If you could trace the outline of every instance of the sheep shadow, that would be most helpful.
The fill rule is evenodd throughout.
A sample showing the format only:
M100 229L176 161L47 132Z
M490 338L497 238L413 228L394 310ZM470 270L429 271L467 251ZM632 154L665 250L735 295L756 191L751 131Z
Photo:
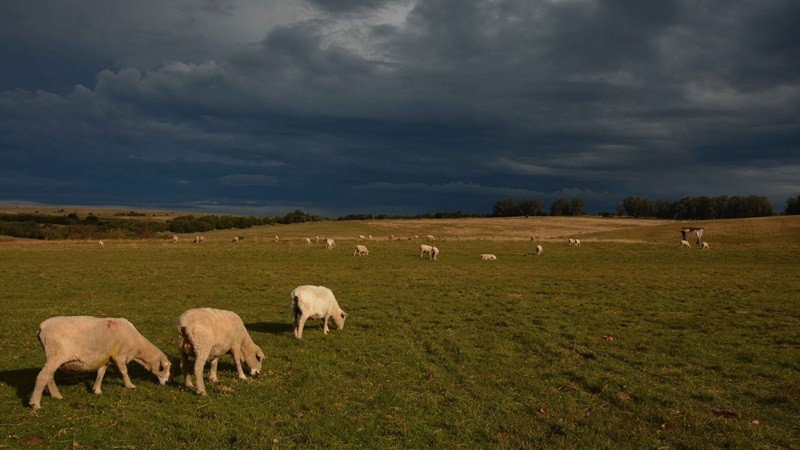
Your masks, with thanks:
M293 332L293 324L284 322L258 322L254 323L246 324L245 326L249 331L279 335Z
M42 368L27 368L21 369L0 371L0 383L17 388L16 389L16 396L22 401L24 406L27 406L27 401L33 390L36 378L41 369Z

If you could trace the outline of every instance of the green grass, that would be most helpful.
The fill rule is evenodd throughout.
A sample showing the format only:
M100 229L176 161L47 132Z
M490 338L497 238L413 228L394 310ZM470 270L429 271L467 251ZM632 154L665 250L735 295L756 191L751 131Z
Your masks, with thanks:
M58 448L103 448L264 447L469 448L716 448L800 447L800 281L797 240L777 243L771 236L792 237L799 221L774 218L763 221L724 221L707 225L711 251L681 249L674 238L675 222L640 229L642 244L603 242L598 234L576 249L556 241L544 242L545 254L535 257L531 243L505 241L450 241L437 243L442 252L439 261L420 260L417 241L368 241L369 257L351 257L355 240L343 241L331 252L293 240L269 243L273 235L379 234L366 223L330 223L263 228L261 241L252 233L237 245L227 242L227 234L206 233L207 242L110 241L103 250L88 242L0 242L0 427L0 448L34 444ZM174 323L181 311L201 305L237 311L267 356L261 378L238 381L229 356L220 362L221 390L209 386L209 396L201 397L182 387L176 360L173 381L164 387L135 363L129 364L136 389L125 390L115 369L109 368L100 397L89 393L93 375L56 374L64 400L44 396L39 412L25 407L44 356L35 335L39 322L53 315L124 316L169 356L176 357ZM323 336L320 321L309 321L302 342L292 338L288 293L300 283L330 286L349 315L345 329ZM480 261L480 253L498 254L498 261ZM754 236L749 243L740 243L742 234Z

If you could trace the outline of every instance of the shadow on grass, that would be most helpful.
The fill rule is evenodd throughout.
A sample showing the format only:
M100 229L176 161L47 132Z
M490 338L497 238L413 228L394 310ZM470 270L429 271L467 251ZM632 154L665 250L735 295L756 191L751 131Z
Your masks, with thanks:
M28 406L28 400L33 391L37 376L42 368L27 368L12 370L0 371L0 382L16 388L16 395L21 401L24 406ZM90 372L71 372L59 370L53 375L58 388L83 384L87 392L91 393L93 385L97 375L96 371ZM157 378L148 371L136 363L127 365L129 376L134 383L151 381L157 383ZM123 387L122 378L112 363L105 375L102 386L106 387L109 383ZM43 396L48 396L48 390L45 389ZM235 367L231 365L235 372Z
M267 333L278 335L293 332L293 326L291 323L281 322L257 322L244 325L248 330L256 332Z

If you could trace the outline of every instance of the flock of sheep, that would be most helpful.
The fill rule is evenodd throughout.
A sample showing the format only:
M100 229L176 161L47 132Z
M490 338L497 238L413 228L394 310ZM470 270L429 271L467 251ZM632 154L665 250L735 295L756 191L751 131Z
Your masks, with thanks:
M42 345L46 358L45 364L37 376L34 389L28 404L34 409L40 409L42 395L46 387L52 398L63 398L56 385L54 375L59 368L75 372L97 372L92 391L101 395L101 386L108 364L113 361L120 373L126 388L135 388L127 373L127 364L133 360L155 375L163 386L170 378L171 360L138 331L131 322L123 318L104 318L85 316L58 316L47 319L40 324L37 336ZM220 356L230 353L234 361L239 379L246 379L241 363L247 364L251 376L258 377L265 355L249 335L241 318L235 312L209 308L197 308L184 311L177 320L176 329L181 372L186 388L194 388L192 374L196 381L196 393L206 395L203 373L206 362L210 361L209 380L217 382L217 365ZM339 329L343 329L347 315L339 306L332 291L326 287L305 285L291 291L291 305L295 337L300 340L307 319L323 319L323 333L328 334L328 320L332 319ZM190 357L194 357L193 371L190 373Z
M54 374L59 368L70 371L97 373L92 390L95 394L101 394L101 385L109 362L113 361L120 373L126 388L135 388L127 373L127 364L132 361L137 362L157 377L162 386L169 380L171 364L169 358L148 340L125 318L102 318L86 316L59 316L47 319L40 324L37 336L45 352L46 361L37 378L29 403L33 409L41 408L41 397L46 387L52 398L62 398L54 380ZM239 379L246 379L241 363L246 363L253 378L260 374L264 354L251 338L241 318L235 312L209 308L197 308L184 311L176 322L181 373L187 388L194 389L193 376L196 381L196 394L206 395L203 373L206 362L210 361L209 380L217 382L217 364L220 356L231 353ZM324 286L302 285L290 293L294 337L301 340L306 320L311 319L323 319L323 333L329 334L328 320L332 319L339 329L343 329L347 315L339 306L332 291ZM436 260L440 252L436 246L420 244L420 256ZM370 253L365 245L357 243L353 255L366 256ZM325 238L325 250L332 250L336 244L333 239ZM580 239L568 238L567 246L581 246ZM481 260L497 260L497 255L486 253L481 255ZM193 372L189 370L189 357L195 357ZM698 243L702 243L702 249L709 249L708 242L702 242L698 233ZM536 255L543 254L543 247L539 243L536 247ZM681 239L681 247L692 247L687 240ZM194 243L204 242L203 236L195 236ZM178 235L172 235L172 242L178 242ZM98 241L100 248L104 248L104 241ZM311 238L305 238L306 244L311 244ZM432 235L427 235L429 241L435 240ZM367 238L363 235L359 235L359 241ZM233 237L232 242L238 242L238 237ZM537 241L536 237L530 237L531 242ZM275 236L274 241L278 243L279 237ZM389 239L396 239L393 234Z

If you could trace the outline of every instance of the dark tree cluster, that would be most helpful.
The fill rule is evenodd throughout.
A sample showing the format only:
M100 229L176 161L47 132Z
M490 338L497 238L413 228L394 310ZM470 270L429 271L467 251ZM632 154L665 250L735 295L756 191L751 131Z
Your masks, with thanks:
M773 206L765 196L753 196L686 197L678 201L656 200L655 202L648 199L632 196L625 198L617 208L618 215L625 215L638 218L651 217L669 219L693 219L697 220L724 219L769 216L773 214Z
M518 203L511 199L505 199L495 203L492 210L492 217L538 216L546 215L543 209L544 205L540 200L530 199L521 199Z
M800 214L800 196L795 197L790 197L786 202L785 214L790 215L796 215Z

